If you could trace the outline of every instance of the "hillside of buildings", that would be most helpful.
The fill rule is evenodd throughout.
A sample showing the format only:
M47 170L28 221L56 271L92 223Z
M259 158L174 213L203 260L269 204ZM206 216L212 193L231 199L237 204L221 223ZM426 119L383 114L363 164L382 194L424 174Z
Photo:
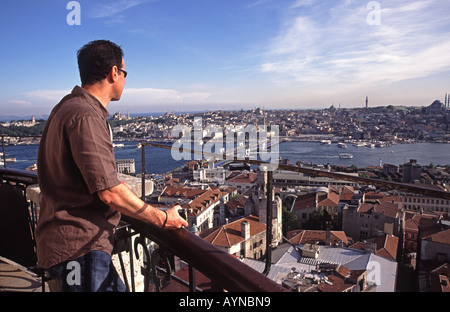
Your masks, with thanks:
M114 132L115 139L166 139L171 138L171 130L176 125L185 125L192 126L195 117L201 117L204 125L212 124L220 126L234 126L250 124L261 125L278 125L281 137L287 137L291 140L318 140L332 136L360 140L395 142L425 141L432 142L450 142L450 110L447 105L437 100L427 106L419 107L390 106L343 109L332 106L327 109L293 110L264 110L260 108L250 110L230 111L212 111L180 114L166 113L160 116L152 116L131 118L127 115L117 112L111 116L109 121ZM15 136L40 135L46 120L42 119L37 120L33 117L31 121L22 120L4 122L0 123L0 134Z

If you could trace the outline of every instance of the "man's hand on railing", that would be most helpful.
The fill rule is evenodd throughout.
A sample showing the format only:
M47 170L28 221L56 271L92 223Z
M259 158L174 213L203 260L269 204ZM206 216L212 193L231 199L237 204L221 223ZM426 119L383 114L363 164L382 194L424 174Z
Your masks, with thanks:
M180 216L179 211L183 208L179 205L175 205L169 209L165 211L167 215L167 220L163 228L164 229L171 230L189 226L186 220Z
M177 213L182 208L178 205L177 205L165 211L162 211L151 205L144 202L136 195L132 191L126 184L123 183L105 190L100 191L97 193L99 197L105 204L123 214L128 216L154 225L161 228L171 230L180 228L189 224Z

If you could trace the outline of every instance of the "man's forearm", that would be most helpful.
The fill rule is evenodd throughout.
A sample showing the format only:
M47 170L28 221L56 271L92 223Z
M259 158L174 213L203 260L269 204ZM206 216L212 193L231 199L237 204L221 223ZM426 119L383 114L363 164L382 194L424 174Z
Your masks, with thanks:
M106 204L112 208L127 216L141 220L147 223L151 223L158 227L162 227L166 219L166 213L144 202L131 191L128 187L123 184L121 184L112 188L98 192L99 198Z

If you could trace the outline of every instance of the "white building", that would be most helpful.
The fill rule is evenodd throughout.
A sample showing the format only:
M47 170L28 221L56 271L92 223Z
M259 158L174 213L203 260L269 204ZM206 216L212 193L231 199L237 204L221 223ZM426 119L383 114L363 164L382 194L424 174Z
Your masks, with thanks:
M209 164L208 168L200 168L196 170L193 171L193 177L194 181L204 182L209 183L216 183L220 185L222 185L225 183L227 174L228 171L225 168L221 167L215 167Z
M117 171L118 173L131 174L135 174L135 160L133 159L117 159L116 162Z

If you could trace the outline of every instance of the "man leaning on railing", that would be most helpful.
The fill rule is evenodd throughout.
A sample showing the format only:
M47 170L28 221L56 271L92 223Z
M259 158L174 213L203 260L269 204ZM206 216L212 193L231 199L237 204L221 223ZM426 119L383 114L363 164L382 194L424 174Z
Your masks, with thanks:
M109 114L106 108L110 101L117 101L121 98L127 74L123 57L123 50L117 45L107 40L97 40L87 44L78 51L78 63L82 86L77 86L54 107L46 123L38 150L38 179L42 194L39 220L36 232L38 263L56 281L61 291L122 291L126 289L111 262L114 232L122 214L150 223L156 226L170 230L187 226L187 222L179 216L178 211L181 207L177 205L164 212L142 201L125 184L118 180L112 143L111 131L107 121Z

